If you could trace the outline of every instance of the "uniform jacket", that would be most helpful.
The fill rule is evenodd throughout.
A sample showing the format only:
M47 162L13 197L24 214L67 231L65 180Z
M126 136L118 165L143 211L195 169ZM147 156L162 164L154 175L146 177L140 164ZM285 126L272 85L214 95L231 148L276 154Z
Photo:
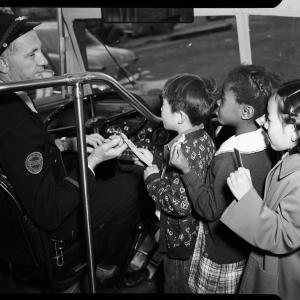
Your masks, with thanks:
M220 264L226 264L239 262L247 258L250 250L248 243L234 233L223 224L219 220L224 211L234 198L226 182L228 175L237 169L237 163L234 155L233 148L236 148L240 150L244 166L249 169L253 177L253 184L260 196L263 194L265 179L273 164L269 152L268 142L262 130L262 128L255 131L231 137L223 143L215 154L210 164L205 182L199 181L193 172L181 176L182 177L191 199L194 208L198 215L205 220L204 226L205 244L204 255L214 262Z
M153 174L146 179L146 184L148 192L157 205L161 212L160 221L160 250L167 253L171 258L180 259L188 259L193 252L195 242L197 235L197 228L198 220L195 218L192 206L185 189L178 170L170 166L166 164L166 170L165 175ZM195 127L191 130L185 132L186 142L182 144L182 150L189 163L190 167L194 170L199 180L203 181L206 175L207 169L215 151L215 146L210 136L201 128ZM180 135L175 138L165 147L169 150L174 142L175 142L182 136Z
M265 189L264 200L261 199L253 187L238 201L234 201L223 214L221 221L231 229L255 247L250 255L242 281L239 293L277 294L284 300L292 300L299 299L300 291L300 153L290 155L286 153L283 157L274 167L267 176Z
M62 230L64 221L71 215L78 206L80 201L80 194L76 171L66 174L60 151L55 144L54 139L48 134L44 125L37 113L33 112L16 94L11 93L9 94L1 94L0 107L0 166L12 184L21 203L27 213L36 224L45 230L52 232L56 230ZM92 172L88 170L89 189L92 193L95 184L95 180ZM70 232L71 239L74 232Z

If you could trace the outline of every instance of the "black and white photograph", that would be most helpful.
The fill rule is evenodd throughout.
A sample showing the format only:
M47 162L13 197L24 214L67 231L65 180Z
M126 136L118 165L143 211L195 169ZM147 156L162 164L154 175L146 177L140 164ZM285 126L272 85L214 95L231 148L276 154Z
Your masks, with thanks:
M82 3L78 6L0 6L0 294L99 294L138 295L145 294L212 295L217 298L242 299L246 296L286 300L299 300L300 291L300 0L274 0L269 7L178 7L172 8L100 7L101 2L90 5Z

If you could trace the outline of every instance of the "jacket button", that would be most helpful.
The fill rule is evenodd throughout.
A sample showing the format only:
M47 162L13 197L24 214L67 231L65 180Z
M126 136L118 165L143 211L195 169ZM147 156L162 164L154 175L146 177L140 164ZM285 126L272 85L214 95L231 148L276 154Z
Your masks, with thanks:
M57 159L56 160L55 158L54 163L57 163Z
M205 252L203 255L204 257L208 257L208 253Z

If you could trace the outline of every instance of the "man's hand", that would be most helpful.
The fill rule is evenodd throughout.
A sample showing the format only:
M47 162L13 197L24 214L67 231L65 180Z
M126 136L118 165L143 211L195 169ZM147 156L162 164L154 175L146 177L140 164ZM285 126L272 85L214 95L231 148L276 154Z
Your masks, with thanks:
M182 151L181 145L177 143L174 143L171 148L170 151L170 159L169 163L170 165L175 167L183 173L185 174L189 172L190 170L189 164Z
M159 169L158 169L157 165L151 165L153 166L148 166L144 171L144 180L146 180L146 178L155 173L159 173Z
M108 137L109 138L104 141L107 142L111 140L117 139L119 142L119 144L117 145L121 146L124 142L122 138L121 139L120 135L112 135Z
M244 168L245 167L240 167L234 172L230 173L229 177L227 179L227 183L231 191L236 199L239 200L250 190L252 186L252 182L250 172L249 170Z
M64 139L58 139L55 141L57 145L60 149L61 151L65 151L68 150L77 152L78 150L77 137L69 137ZM97 133L93 133L95 134L86 135L87 152L91 154L93 150L100 145L101 145L107 141L109 141L105 139L99 134Z
M87 135L86 137L87 151L88 153L92 153L94 149L106 142L109 141L103 138L100 134L96 133L93 134ZM77 146L77 143L76 144Z
M121 155L123 151L127 148L127 144L123 143L121 136L111 136L109 140L105 140L105 142L97 146L91 153L88 158L88 165L93 169L101 162L115 158Z

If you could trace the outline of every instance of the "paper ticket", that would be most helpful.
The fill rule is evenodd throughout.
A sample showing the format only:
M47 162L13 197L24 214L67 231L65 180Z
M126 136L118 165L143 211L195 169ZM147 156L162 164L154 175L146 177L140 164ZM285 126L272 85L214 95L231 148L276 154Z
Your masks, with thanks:
M148 166L151 166L152 164L143 154L143 153L139 151L139 150L134 143L130 140L128 138L125 134L121 133L120 134L120 135L125 143L126 143L133 153L144 163Z

